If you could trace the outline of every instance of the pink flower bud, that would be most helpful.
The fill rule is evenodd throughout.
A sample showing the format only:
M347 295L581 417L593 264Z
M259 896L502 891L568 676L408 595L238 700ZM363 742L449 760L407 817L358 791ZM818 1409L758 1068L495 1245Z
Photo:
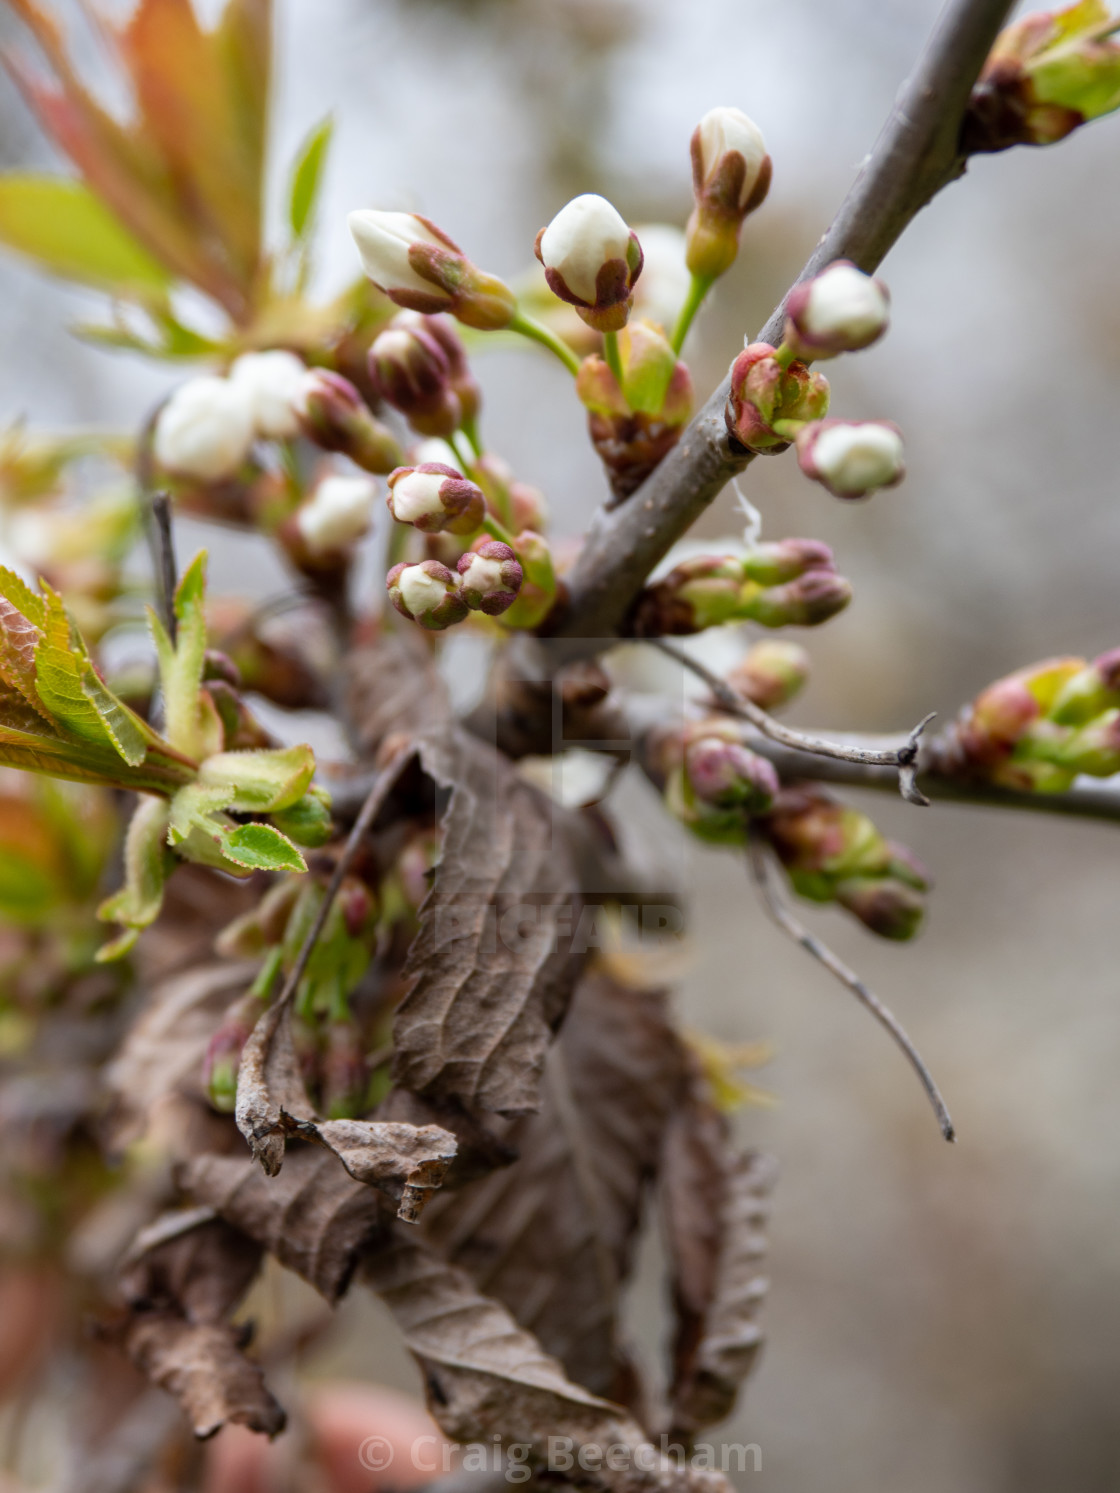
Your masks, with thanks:
M324 369L313 369L305 372L296 401L296 409L302 434L323 450L344 454L368 472L387 474L400 464L403 454L394 436L371 412L355 386L341 375Z
M369 210L350 213L348 222L367 277L397 305L427 314L449 311L465 324L488 331L508 326L516 311L516 298L506 285L495 277L478 270L451 239L427 219L415 214Z
M397 319L397 324L411 326L419 322L423 328L439 345L447 360L450 386L459 402L462 419L469 422L477 417L481 404L481 391L471 371L465 348L451 321L445 316L420 317L415 313L407 312Z
M692 793L703 802L718 808L740 808L747 813L761 813L769 809L780 788L776 770L770 762L739 743L711 735L692 742L685 751L684 768Z
M461 621L467 614L467 606L460 593L458 576L438 561L426 560L415 564L402 563L394 566L387 575L386 583L391 603L400 614L429 630L441 630Z
M804 428L797 438L798 461L803 472L836 496L847 499L865 497L877 490L895 485L902 480L905 470L901 435L895 426L887 422L853 422L837 420L820 420Z
M543 267L552 293L573 306L588 325L601 332L618 331L627 323L634 285L642 270L642 251L637 239L613 206L597 194L585 194L570 201L538 235L534 250Z
M461 535L474 533L479 527L485 514L485 500L481 488L466 479L453 467L441 463L429 462L413 467L399 467L389 477L388 507L397 522L410 524L423 532L431 534L446 532Z
M806 650L796 643L779 639L768 639L754 645L727 677L727 682L740 694L764 710L773 711L788 703L804 686L809 675L810 661Z
M826 570L810 570L800 577L784 585L761 589L744 603L741 615L761 625L772 628L791 625L814 626L824 623L847 606L853 596L850 582L834 572Z
M738 251L740 227L745 217L761 204L769 189L772 167L761 132L745 113L733 107L717 107L708 112L692 134L691 145L695 207L686 229L687 265L692 274L710 280L724 273L734 261Z
M841 260L833 263L820 274L795 286L786 302L786 341L803 359L819 359L866 348L882 336L889 324L889 293L883 282L865 274L848 261Z
M514 551L507 545L498 541L489 540L462 555L458 562L461 595L468 608L493 616L501 615L514 603L520 590L523 577L522 567Z
M447 437L457 429L461 421L461 407L450 381L450 363L444 350L423 324L426 318L418 318L418 324L406 325L395 323L379 334L370 348L369 367L371 381L378 395L403 414L418 432L427 436Z
M725 421L730 435L749 450L758 454L775 453L786 450L796 434L796 428L776 429L777 422L789 422L793 425L821 419L828 409L829 389L827 379L796 359L785 369L774 356L775 349L768 343L750 344L736 359L731 367L731 390L725 412Z

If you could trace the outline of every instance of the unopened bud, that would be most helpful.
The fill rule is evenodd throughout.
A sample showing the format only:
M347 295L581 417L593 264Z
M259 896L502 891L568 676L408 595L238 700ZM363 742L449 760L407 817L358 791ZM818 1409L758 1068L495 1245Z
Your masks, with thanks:
M785 340L803 359L819 359L866 348L882 336L889 324L889 293L882 282L864 273L848 261L841 260L833 263L820 274L795 286L787 299Z
M397 564L389 571L386 582L391 603L402 615L429 630L442 630L459 622L466 616L468 608L460 593L458 576L438 561L427 560L414 564Z
M973 90L962 132L963 153L1000 151L1016 144L1043 145L1059 141L1080 125L1120 107L1120 47L1109 34L1116 26L1102 0L1084 0L1060 10L1030 14L1004 30L998 37Z
M834 572L825 570L810 570L797 579L784 585L762 589L745 601L742 614L747 619L770 628L793 625L800 626L815 626L824 623L847 606L852 596L852 588L847 580Z
M878 936L897 941L908 941L918 932L925 913L925 901L921 892L912 886L890 876L880 877L854 877L839 881L835 888L835 900Z
M878 421L854 422L827 419L818 421L804 428L797 437L798 461L804 473L836 496L845 499L866 497L876 490L896 485L905 474L901 434L893 424Z
M718 808L740 807L746 813L757 814L769 809L780 788L776 770L769 761L737 742L710 735L691 742L685 752L684 769L691 791L699 800Z
M465 347L452 322L445 316L419 317L417 313L405 312L397 320L398 324L409 326L420 323L425 331L438 343L447 360L450 386L458 400L463 421L470 422L477 417L481 404L481 390L471 370Z
M639 597L627 628L633 636L643 637L689 634L736 619L742 615L744 585L742 562L736 555L698 556L681 562L660 581L645 589Z
M619 331L626 323L631 306L633 289L642 269L642 252L636 236L609 201L595 194L584 194L570 201L538 235L534 251L544 267L548 285L556 296L575 307L582 320L599 332Z
M230 382L245 395L256 436L265 439L292 439L299 431L297 403L306 371L304 363L293 353L283 349L245 354L235 360L230 370Z
M356 387L342 375L323 369L305 371L296 402L296 408L302 433L323 450L342 454L370 473L387 474L402 462L403 454L396 439L385 425L375 418Z
M687 268L696 276L710 281L723 274L733 264L738 252L740 228L744 218L761 204L769 189L772 167L761 132L746 114L734 107L717 107L707 112L692 135L691 148L695 205L686 230Z
M316 848L328 843L332 837L334 829L330 808L330 798L324 789L312 786L297 803L285 809L273 812L270 817L276 828L300 845L310 848Z
M805 686L810 666L809 654L799 644L779 639L768 639L755 644L727 677L728 684L739 694L764 710L773 711L788 703Z
M227 379L210 376L200 376L187 381L172 394L159 413L153 439L154 454L159 465L171 473L203 482L217 482L234 476L247 457L255 435L251 408L243 390Z
M502 281L477 269L452 240L426 218L408 213L363 210L351 213L348 222L366 274L396 305L430 315L448 311L466 324L482 330L496 330L508 326L516 311L516 297Z
M463 477L456 468L441 463L427 462L415 467L399 467L389 477L388 505L394 519L430 534L445 532L461 535L472 534L478 529L485 515L485 500L481 488Z
M1065 741L1047 753L1048 759L1074 772L1100 777L1109 777L1120 771L1120 709L1114 708L1104 712L1077 730Z
M371 380L378 394L406 417L415 430L429 437L448 437L459 427L462 416L460 401L451 386L449 361L444 350L423 324L427 318L416 318L416 323L408 325L393 324L378 335L370 348L369 367Z
M821 419L828 410L829 390L827 379L796 359L785 368L774 356L775 349L767 342L748 345L731 366L731 390L725 410L725 421L730 435L749 450L758 454L775 453L786 450L802 424Z
M834 571L834 556L829 546L818 540L797 538L787 538L782 540L759 543L751 547L743 557L742 568L747 578L764 586L778 585L796 579L812 570Z
M1107 710L1120 706L1120 650L1111 650L1080 669L1062 685L1049 711L1050 719L1064 725L1078 725L1086 723Z
M515 601L505 614L505 625L521 629L529 629L537 626L551 610L556 600L557 584L551 549L544 537L530 529L526 529L515 536L515 551L522 570L523 580Z
M501 615L513 605L521 588L523 576L522 568L513 549L498 541L489 540L462 555L458 562L461 595L468 608L492 616Z
M369 476L333 474L323 478L314 489L309 499L296 511L295 522L299 534L314 558L344 550L368 532L372 519L376 497L376 486Z

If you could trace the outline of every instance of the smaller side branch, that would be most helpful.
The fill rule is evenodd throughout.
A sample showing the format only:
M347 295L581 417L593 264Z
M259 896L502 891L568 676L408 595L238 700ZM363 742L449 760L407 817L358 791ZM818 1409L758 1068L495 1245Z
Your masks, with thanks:
M882 749L841 742L808 734L783 725L758 706L739 694L717 675L701 663L663 639L654 639L652 645L700 678L709 688L716 704L726 713L747 721L762 734L780 745L813 755L866 766L897 768L899 789L904 800L922 806L928 805L929 800L918 788L916 782L919 742L924 729L935 716L931 713L915 726L901 746Z
M955 1128L943 1097L927 1066L900 1022L855 973L798 921L786 903L774 876L770 853L753 835L748 846L748 859L752 878L773 921L842 983L870 1011L896 1042L916 1072L929 1098L945 1140L952 1143L956 1138Z
M177 567L174 543L171 501L168 492L160 491L151 497L151 512L154 529L154 559L157 566L157 581L163 613L163 620L173 646L177 641L178 620L175 609L175 599L178 583Z

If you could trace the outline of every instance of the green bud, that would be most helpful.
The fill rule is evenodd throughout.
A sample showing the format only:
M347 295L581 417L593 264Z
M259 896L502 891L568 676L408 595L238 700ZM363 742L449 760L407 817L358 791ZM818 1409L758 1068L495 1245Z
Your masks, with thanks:
M270 816L274 825L298 844L312 849L328 843L333 833L333 823L330 811L330 795L321 787L314 784L301 799L287 809L275 812Z

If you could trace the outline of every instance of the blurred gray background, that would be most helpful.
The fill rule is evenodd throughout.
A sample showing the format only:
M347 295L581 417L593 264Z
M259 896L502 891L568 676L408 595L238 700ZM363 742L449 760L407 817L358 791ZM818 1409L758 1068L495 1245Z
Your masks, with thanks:
M768 1493L906 1488L907 1493L1114 1493L1120 1486L1120 995L1114 930L1120 879L1117 828L940 806L922 813L886 797L861 804L930 865L938 880L926 931L914 947L884 946L830 912L806 916L891 1004L920 1042L951 1104L961 1140L945 1147L909 1070L872 1020L761 917L735 859L691 846L635 787L626 798L661 858L690 886L693 960L677 1001L684 1020L723 1038L770 1038L778 1055L758 1078L779 1103L743 1116L743 1135L779 1155L765 1358L725 1439L758 1442L764 1469L743 1482ZM885 264L895 321L882 345L829 367L837 413L897 420L908 440L909 478L869 504L842 505L800 478L792 458L755 462L747 480L769 536L808 534L830 541L857 594L850 611L808 640L815 676L793 719L836 728L898 729L932 708L946 718L990 678L1048 653L1091 653L1120 643L1120 418L1120 117L1094 124L1057 147L983 159L918 219ZM343 217L356 205L420 209L435 219L484 266L512 278L529 267L534 233L576 191L603 191L632 222L684 221L690 201L688 135L712 104L740 105L762 126L776 166L771 197L745 230L741 260L713 297L688 350L703 394L781 294L839 203L937 9L936 0L381 0L281 0L274 166L277 188L298 141L329 110L338 126L323 210L323 287L339 286L356 268ZM65 328L100 308L4 257L0 262L0 419L21 411L42 424L134 424L167 382L164 371L75 344ZM549 495L557 533L578 533L606 489L563 373L532 351L480 358L488 442ZM353 1303L358 1322L313 1367L413 1384L412 1372L371 1302ZM48 163L50 153L0 78L0 166ZM648 1251L633 1306L634 1331L649 1353L658 1346L656 1254ZM701 529L714 536L736 527L728 494Z

